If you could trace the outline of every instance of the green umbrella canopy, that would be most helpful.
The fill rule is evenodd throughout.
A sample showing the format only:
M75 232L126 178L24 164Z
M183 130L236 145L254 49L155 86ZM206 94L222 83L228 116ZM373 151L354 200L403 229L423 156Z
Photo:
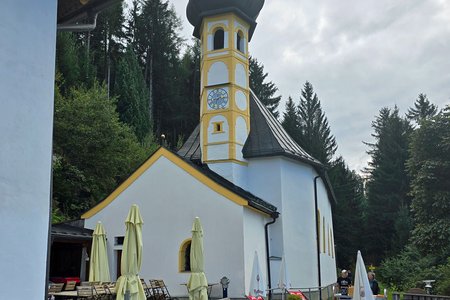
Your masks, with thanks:
M207 289L208 286L206 277L204 273L204 267L203 244L203 230L200 221L199 217L196 217L193 224L192 229L192 236L190 256L190 260L191 274L188 282L189 298L191 300L208 300Z
M117 281L117 289L116 287L117 300L124 300L125 294L129 294L128 300L144 300L146 299L142 284L138 275L141 267L143 247L142 236L142 229L143 221L137 205L132 205L125 222L126 226L126 232L122 251L121 262L121 275Z
M104 227L101 222L98 222L93 233L92 245L90 258L89 281L94 282L92 281L109 282L110 280L110 275L108 259L107 250L106 237L106 233Z

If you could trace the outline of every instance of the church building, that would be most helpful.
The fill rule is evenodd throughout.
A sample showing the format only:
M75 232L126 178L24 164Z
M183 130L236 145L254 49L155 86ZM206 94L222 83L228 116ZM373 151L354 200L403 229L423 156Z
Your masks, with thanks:
M287 276L292 287L302 288L331 286L336 280L336 265L332 217L333 193L322 163L307 153L288 135L279 122L249 88L249 44L255 31L257 18L265 0L189 0L187 7L187 18L194 27L194 36L200 39L202 52L200 97L201 107L199 124L179 151L175 153L163 147L158 150L109 196L82 216L86 228L93 229L99 220L105 225L112 278L119 277L121 251L125 229L124 221L131 205L138 204L144 221L143 232L144 253L140 275L143 279L163 279L173 296L187 296L185 284L189 276L189 253L192 221L200 216L204 231L205 273L210 283L218 283L225 275L230 281L228 293L229 298L242 298L248 294L254 256L256 250L267 287L275 288L278 282L280 263L283 256L287 267ZM211 296L221 298L222 290L220 285L212 287Z

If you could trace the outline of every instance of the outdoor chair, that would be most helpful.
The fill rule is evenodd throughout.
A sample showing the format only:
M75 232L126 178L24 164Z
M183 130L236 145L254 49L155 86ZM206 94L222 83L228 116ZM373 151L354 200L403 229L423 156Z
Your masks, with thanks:
M106 291L104 287L104 285L99 284L95 284L97 285L94 285L94 299L99 300L105 300L109 299L109 296Z
M48 290L49 293L57 293L62 291L64 284L65 283L51 283Z
M141 278L142 279L140 279L145 293L146 299L150 299L152 295L152 291L150 287L146 284L145 280Z
M178 300L178 298L172 298L163 280L150 280L150 286L152 290L152 294L151 299L154 300Z
M94 296L94 290L93 286L78 286L77 288L76 286L77 294L77 298L80 299L95 299Z
M110 287L111 287L111 283L107 284L103 284L103 287L105 291L106 295L106 299L111 300L113 300L115 296L115 293L113 293ZM113 286L112 288L114 288Z
M67 281L64 288L65 291L71 291L75 290L76 282L77 281Z

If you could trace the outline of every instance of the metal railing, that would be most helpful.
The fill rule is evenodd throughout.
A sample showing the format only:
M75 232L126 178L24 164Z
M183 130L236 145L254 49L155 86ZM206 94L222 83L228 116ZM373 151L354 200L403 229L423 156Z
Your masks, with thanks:
M288 290L299 290L309 299L307 300L328 300L333 299L334 295L334 290L333 288L334 284L331 284L331 285L319 287L289 287ZM282 299L283 289L279 288L273 288L272 291L272 300L277 300ZM321 294L321 299L320 299L319 295ZM284 297L285 300L288 297ZM318 292L320 291L321 293Z
M450 300L450 296L434 295L427 294L403 293L403 294L396 292L392 292L393 300Z

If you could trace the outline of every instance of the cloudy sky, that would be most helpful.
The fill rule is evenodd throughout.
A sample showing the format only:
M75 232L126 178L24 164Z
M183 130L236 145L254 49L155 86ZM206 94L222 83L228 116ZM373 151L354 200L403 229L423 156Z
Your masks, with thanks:
M276 84L283 98L282 111L288 95L298 101L302 86L308 79L314 86L338 143L338 154L343 156L351 168L358 171L366 165L368 158L363 141L371 141L371 123L382 107L398 106L403 115L421 92L425 93L431 101L441 108L450 103L450 1L446 0L267 0L257 20L258 25L249 47L251 54L263 63L270 80ZM189 40L193 29L185 17L186 0L170 0L184 23L183 36Z

